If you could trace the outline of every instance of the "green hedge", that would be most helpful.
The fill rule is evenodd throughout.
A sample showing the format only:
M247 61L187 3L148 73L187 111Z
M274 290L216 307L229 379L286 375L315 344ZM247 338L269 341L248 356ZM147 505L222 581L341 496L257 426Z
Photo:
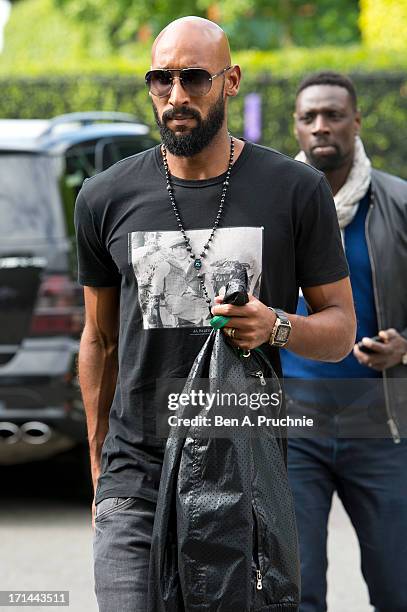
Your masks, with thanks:
M0 76L50 77L80 74L114 76L142 76L149 67L151 43L131 43L118 50L113 50L106 39L106 34L101 26L96 23L79 23L57 9L54 0L22 0L14 3L10 18L5 29L5 45L0 57ZM385 46L373 52L366 46L361 45L304 47L290 47L269 51L243 50L241 41L240 46L232 49L233 61L241 65L245 76L249 77L270 72L275 76L283 78L326 67L349 72L391 71L396 72L407 70L407 54L389 50ZM320 45L320 39L316 36L315 44Z
M36 37L30 47L25 48L18 42L21 32L17 29L18 36L6 38L7 45L4 52L0 56L0 76L24 76L37 78L74 76L78 74L91 76L96 75L110 77L124 76L141 78L150 67L150 49L144 45L131 45L124 49L121 55L115 55L100 42L100 49L93 46L89 50L83 45L80 33L75 31L72 36L63 29L58 33L63 41L67 35L70 44L63 46L47 35L37 46ZM361 45L352 45L347 47L333 46L324 46L313 48L295 47L269 51L248 50L232 51L232 60L241 66L244 77L249 79L271 72L274 77L284 78L301 75L305 72L325 68L349 72L367 73L384 72L407 72L407 54L381 49L373 50ZM55 38L59 37L56 28Z
M405 122L407 106L407 74L392 74L384 73L375 75L357 74L351 75L355 83L358 94L359 106L362 112L362 136L368 153L375 167L407 178L405 134ZM262 96L262 104L263 126L262 143L292 155L296 154L297 146L292 129L292 113L294 108L295 92L300 79L296 78L274 80L269 78L263 78L244 85L241 96L235 99L231 119L232 127L241 134L243 123L243 100L245 92L254 91L260 92Z
M144 122L153 125L153 115L143 82L127 76L115 77L73 76L63 77L28 79L9 77L0 79L0 117L29 118L45 118L68 112L87 110L117 110L134 113ZM359 101L363 116L363 137L368 153L376 167L407 178L407 171L405 163L405 125L407 90L406 74L354 74L353 78L359 94ZM295 153L297 148L292 132L292 114L298 78L280 79L265 76L243 80L241 94L230 104L230 129L237 135L243 135L243 107L245 93L258 92L262 97L263 130L261 142L291 155Z

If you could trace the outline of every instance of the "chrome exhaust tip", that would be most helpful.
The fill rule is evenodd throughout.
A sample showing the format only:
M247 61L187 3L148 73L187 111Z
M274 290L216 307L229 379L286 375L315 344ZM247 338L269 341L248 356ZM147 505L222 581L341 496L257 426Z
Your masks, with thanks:
M26 443L34 445L38 444L42 444L46 442L51 438L52 432L49 426L41 422L34 421L25 423L20 427L21 439Z
M0 422L0 444L6 444L10 445L15 443L20 440L21 434L19 426L13 423L9 422Z

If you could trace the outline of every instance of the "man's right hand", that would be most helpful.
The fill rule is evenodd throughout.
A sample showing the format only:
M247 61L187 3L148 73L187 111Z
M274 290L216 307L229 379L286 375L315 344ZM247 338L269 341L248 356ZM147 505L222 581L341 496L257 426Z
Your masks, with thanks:
M92 503L92 507L91 511L92 515L92 529L95 530L95 517L96 511L95 498L94 496Z
M94 495L93 497L91 509L91 516L92 528L94 531L95 527L96 505L95 503L96 491L98 479L100 475L100 466L95 466L93 461L92 464L92 478Z

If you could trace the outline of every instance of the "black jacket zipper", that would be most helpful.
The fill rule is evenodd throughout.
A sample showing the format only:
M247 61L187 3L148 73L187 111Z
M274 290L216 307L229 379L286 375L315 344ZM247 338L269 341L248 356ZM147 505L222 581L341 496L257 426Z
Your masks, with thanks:
M266 385L266 380L265 380L263 372L261 370L257 370L257 371L250 372L250 375L255 377L259 378L260 382L261 385L264 386Z
M262 584L264 573L264 561L263 540L263 536L261 526L261 522L258 517L258 515L254 501L252 507L253 519L253 531L254 535L253 540L253 556L256 567L256 590L262 590L263 586Z

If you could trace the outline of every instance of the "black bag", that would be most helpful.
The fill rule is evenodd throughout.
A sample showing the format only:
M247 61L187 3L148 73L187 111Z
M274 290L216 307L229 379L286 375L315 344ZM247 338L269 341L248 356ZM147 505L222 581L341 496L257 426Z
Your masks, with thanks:
M299 565L294 510L283 454L283 443L279 429L273 426L254 427L229 427L222 438L211 428L198 426L186 428L182 437L179 430L167 439L151 547L148 601L148 612L297 612L299 599ZM182 392L189 394L200 386L199 379L206 379L209 390L215 393L221 389L282 395L278 379L265 354L257 348L246 358L229 344L221 331L212 331L194 363ZM243 406L238 411L255 421L261 414ZM270 417L278 417L279 408L261 409Z

